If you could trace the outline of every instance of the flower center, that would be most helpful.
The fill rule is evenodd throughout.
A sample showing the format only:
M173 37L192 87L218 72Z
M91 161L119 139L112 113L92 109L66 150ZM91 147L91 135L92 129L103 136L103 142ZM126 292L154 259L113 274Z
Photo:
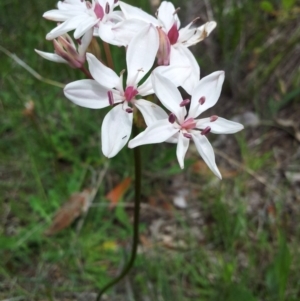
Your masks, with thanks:
M94 13L96 14L96 17L100 19L101 21L104 16L104 11L102 6L97 2L94 9Z
M126 89L124 94L125 96L126 101L130 102L137 94L138 96L138 91L135 87L131 86L128 86Z
M181 129L187 130L194 129L196 126L196 122L194 118L189 118L185 120L181 125Z
M172 45L176 44L179 36L179 31L178 31L176 23L175 22L169 31L167 35L169 39L171 45Z

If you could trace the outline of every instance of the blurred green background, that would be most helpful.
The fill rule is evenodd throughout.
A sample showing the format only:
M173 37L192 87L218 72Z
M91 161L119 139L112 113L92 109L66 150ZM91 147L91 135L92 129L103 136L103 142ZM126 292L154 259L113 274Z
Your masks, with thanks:
M201 77L217 70L226 70L226 79L221 97L213 112L228 119L234 119L246 125L243 132L225 137L214 135L208 137L215 147L217 161L224 178L220 183L207 168L193 148L188 151L184 172L178 167L174 145L143 146L143 199L139 255L134 268L128 277L108 293L106 300L165 301L199 300L208 301L300 301L300 226L300 105L300 3L295 0L254 1L250 0L188 0L183 2L175 0L174 5L181 8L179 14L183 27L200 15L199 25L209 20L215 20L219 25L206 40L191 48L201 67ZM108 110L91 110L77 107L64 97L62 89L39 81L5 53L5 48L44 77L65 84L84 77L79 71L44 60L34 53L35 49L53 52L53 44L44 38L55 24L42 18L44 12L55 7L56 1L33 1L1 0L0 5L0 113L0 300L94 300L98 289L119 273L130 252L133 194L133 185L112 209L106 194L128 177L133 178L133 163L131 151L125 148L114 158L108 162L101 153L99 134L103 117ZM70 195L91 186L98 171L105 176L89 212L55 235L47 236L44 232L50 225L56 211L69 199ZM117 71L125 69L124 49L112 48ZM154 14L159 1L127 1ZM184 196L184 202L180 209L175 196Z

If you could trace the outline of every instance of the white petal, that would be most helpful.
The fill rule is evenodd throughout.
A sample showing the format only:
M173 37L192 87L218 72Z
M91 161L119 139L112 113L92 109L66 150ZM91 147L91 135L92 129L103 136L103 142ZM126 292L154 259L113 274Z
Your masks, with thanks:
M155 57L158 50L159 44L159 39L157 29L152 25L146 25L131 41L128 46L126 57L127 67L128 73L127 82L127 86L131 85L134 86L145 76L152 67L154 63Z
M75 29L80 23L86 19L86 14L82 15L81 15L73 17L72 18L67 20L53 29L46 35L46 39L51 40L68 32Z
M81 37L97 23L99 22L99 20L93 17L86 17L77 27L74 33L74 37L75 39L79 39Z
M57 4L57 6L59 10L72 11L77 11L83 12L81 11L86 11L87 9L85 1L77 0L65 0L63 1L59 1Z
M154 71L152 74L152 78L153 88L158 98L169 111L175 114L178 119L179 122L183 122L186 114L186 110L185 107L180 107L180 103L182 102L182 98L180 93L177 88L171 81L160 74Z
M125 112L123 109L121 104L114 107L105 117L103 121L101 133L102 151L105 156L109 158L114 157L127 143L129 139L131 134L132 126L133 114Z
M232 134L237 132L243 129L244 127L242 124L235 122L219 117L218 118L218 119L212 122L211 123L210 118L208 118L200 119L197 123L196 127L200 129L204 129L209 126L211 128L211 132L217 134Z
M222 177L218 168L215 161L215 157L213 149L210 143L207 138L199 133L192 133L192 136L195 143L197 149L202 158L215 175L219 178L222 179Z
M138 87L138 89L139 95L144 96L151 95L149 94L154 94L154 92L152 82L151 76L148 76L148 77L144 83Z
M186 39L184 45L187 47L194 45L208 37L214 28L216 27L217 23L213 21L209 22L208 22L201 26L196 29L195 28L189 29L194 31L192 32L194 33L190 38Z
M135 35L137 35L141 28L142 28L147 25L147 22L141 20L135 19L131 19L129 20L125 20L115 25L112 29L113 33L114 33L115 39L120 45L127 46Z
M55 21L58 22L62 22L67 20L78 15L78 12L73 10L67 11L69 10L65 10L65 11L54 9L56 10L51 10L44 13L43 16L45 18L49 20Z
M115 39L115 34L112 30L112 27L116 25L115 24L108 22L106 23L102 22L99 24L98 33L99 37L105 42L110 44L113 45L119 46L123 46L121 42Z
M179 31L179 35L177 43L180 43L187 47L188 47L187 42L195 33L196 28L189 28L195 23L191 22L186 26L180 29Z
M86 79L84 80L80 80L67 84L64 90L64 95L74 103L80 106L93 109L98 109L106 107L110 105L109 102L107 92L109 90L99 85L95 80Z
M143 116L145 121L146 125L149 126L157 121L157 120L168 119L168 116L166 112L159 106L152 102L143 99L139 99L134 102L135 107L136 106Z
M100 85L109 89L111 89L118 86L119 84L119 76L111 69L107 67L96 58L93 54L89 53L86 54L86 55L89 66L89 69L93 77Z
M187 80L190 74L191 70L190 66L172 65L168 65L170 66L160 66L156 68L155 68L154 72L156 72L167 78L171 79L173 84L177 87L182 86L186 80Z
M170 30L174 23L175 21L178 25L177 29L178 27L179 29L178 18L178 17L176 13L174 15L175 9L175 8L173 4L171 2L163 1L159 7L157 11L158 11L158 13L157 17L161 22L167 31L167 32Z
M186 153L189 146L189 141L191 140L183 136L182 132L180 132L178 137L178 141L176 153L179 164L182 169L184 168L184 158Z
M186 73L186 78L181 85L188 94L191 94L193 90L199 81L200 75L200 68L194 56L189 49L180 44L176 44L176 45L171 47L170 65L173 66L189 66L190 70L190 71Z
M67 61L60 56L54 53L43 52L36 49L35 48L35 52L39 54L42 57L48 60L59 63L68 63Z
M85 53L93 37L93 28L92 28L86 32L83 36L81 40L81 44L78 47L78 53L81 55L85 55Z
M154 25L157 26L159 26L159 22L154 17L147 13L142 10L142 9L132 6L121 1L119 1L119 5L123 13L124 13L125 19L138 19Z
M224 80L225 76L224 71L217 71L201 79L193 91L191 100L191 104L189 112L189 117L197 118L201 113L215 105L219 98ZM203 105L199 104L199 100L201 97L205 97L205 101Z
M174 135L174 134L179 131L167 120L169 119L163 119L165 120L160 120L152 124L148 127L147 127L145 131L141 133L129 142L128 146L129 148L133 148L140 145L149 144L154 144L163 142Z

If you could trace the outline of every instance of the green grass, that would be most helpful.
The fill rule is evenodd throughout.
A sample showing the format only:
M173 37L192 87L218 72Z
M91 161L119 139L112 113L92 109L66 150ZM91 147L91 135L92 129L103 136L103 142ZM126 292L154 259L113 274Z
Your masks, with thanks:
M234 171L236 175L227 177L219 184L209 172L193 169L199 157L190 152L186 161L186 168L183 173L178 166L173 145L146 146L142 148L144 169L143 180L143 202L148 204L151 197L157 201L156 209L149 207L142 209L141 232L151 243L143 246L132 271L125 282L110 291L111 300L123 300L180 301L185 300L222 301L299 301L299 205L295 196L294 204L290 202L293 187L285 180L279 181L275 188L272 186L277 169L273 149L268 142L275 130L262 126L242 132L230 140L233 148L226 155L241 163L237 167L218 156L218 160L224 171ZM89 110L74 106L63 95L61 89L38 81L12 60L1 52L0 108L1 112L0 169L0 300L20 296L27 300L59 300L71 293L96 292L121 270L122 264L129 259L132 210L125 205L132 202L134 191L130 190L116 209L110 211L105 195L119 181L133 174L133 161L131 151L124 148L119 155L110 161L110 168L79 233L77 227L78 221L53 237L43 235L55 212L72 194L91 185L94 172L104 167L107 161L101 153L99 137L102 120L107 110ZM218 27L210 38L218 47L212 57L207 54L208 48L203 46L199 61L203 73L225 68L228 77L219 107L231 100L225 117L230 119L232 115L255 108L257 114L271 123L286 107L299 104L299 74L293 69L290 77L280 71L295 49L299 31L294 30L289 38L283 37L267 47L263 46L274 28L285 32L298 21L286 12L300 7L285 1L269 1L279 14L275 16L266 11L266 4L249 0L233 1L230 9L220 0L211 0ZM33 52L34 48L51 51L53 46L43 38L54 24L41 18L43 12L52 8L55 3L36 1L32 4L16 1L5 1L0 3L0 43L45 77L65 83L84 77L79 73L67 67L42 60ZM169 187L177 180L191 190L188 210L165 210L163 205L173 202ZM34 101L35 112L32 118L23 114L25 102ZM157 238L150 232L150 226L161 220ZM277 147L289 141L282 131ZM119 60L116 69L123 70L125 63ZM149 2L145 0L138 6L150 8ZM283 81L287 91L282 90L279 81ZM114 54L117 58L124 49L119 49ZM255 69L249 69L249 64L254 61ZM165 243L164 239L168 239L172 246Z

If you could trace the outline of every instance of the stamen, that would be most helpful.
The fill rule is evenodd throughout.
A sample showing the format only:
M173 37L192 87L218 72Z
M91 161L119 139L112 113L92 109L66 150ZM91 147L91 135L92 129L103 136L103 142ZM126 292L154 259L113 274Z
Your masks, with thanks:
M181 8L179 7L176 9L175 10L173 13L173 15L177 14L178 12Z
M180 107L183 107L190 103L190 99L186 99L184 100L180 103Z
M86 5L87 9L91 9L92 7L92 3L90 1L86 1ZM83 2L83 1L82 0L82 2Z
M217 120L218 118L218 116L216 115L212 115L210 118L210 122L213 122Z
M183 136L189 139L193 138L192 137L192 135L188 133L184 133Z
M170 114L168 119L171 124L172 124L176 121L176 117L174 113L172 113Z
M195 24L200 18L201 17L197 17L193 20L192 21L191 23Z
M109 4L110 3L106 2L105 11L106 14L109 14L110 8Z
M126 110L127 113L133 113L133 109L128 107Z
M81 39L76 39L77 42L80 46L82 43Z
M119 0L114 0L114 4L116 4L118 1Z
M199 103L202 105L205 103L206 99L203 95L199 100Z
M211 127L207 126L206 128L202 130L201 135L206 135L211 131Z
M107 92L108 96L109 103L111 106L114 105L114 100L112 91L109 91Z

